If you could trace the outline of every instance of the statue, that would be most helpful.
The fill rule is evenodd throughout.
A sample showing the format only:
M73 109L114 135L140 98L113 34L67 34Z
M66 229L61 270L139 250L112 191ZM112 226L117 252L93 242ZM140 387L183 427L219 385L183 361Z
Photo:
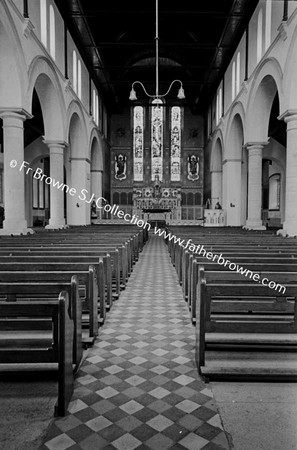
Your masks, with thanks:
M115 178L119 180L123 180L126 179L126 156L122 154L120 154L115 156Z
M161 196L161 187L160 189L161 182L159 178L159 175L156 174L155 176L154 185L154 198L159 199Z
M188 174L187 178L192 181L198 180L199 178L199 157L194 154L188 156Z

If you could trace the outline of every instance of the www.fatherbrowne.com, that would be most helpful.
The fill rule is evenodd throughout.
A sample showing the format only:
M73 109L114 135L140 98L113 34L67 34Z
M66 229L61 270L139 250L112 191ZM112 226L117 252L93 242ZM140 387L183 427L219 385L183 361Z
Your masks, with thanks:
M155 227L154 233L159 236L163 236L164 239L172 240L183 248L187 249L195 254L201 255L211 261L215 262L220 265L228 268L233 271L251 279L256 282L268 287L281 293L286 293L286 287L282 285L263 277L262 280L259 274L247 269L240 266L223 257L222 254L215 254L211 252L206 250L203 245L198 244L198 245L191 243L191 239L188 240L184 246L185 240L181 239L172 234L160 229Z

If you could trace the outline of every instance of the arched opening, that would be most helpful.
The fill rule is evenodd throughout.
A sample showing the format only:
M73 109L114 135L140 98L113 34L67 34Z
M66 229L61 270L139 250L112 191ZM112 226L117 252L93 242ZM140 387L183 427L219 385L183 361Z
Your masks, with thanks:
M211 208L214 208L218 201L222 206L222 148L221 140L217 139L213 148L211 158Z
M95 196L94 198L95 200L102 197L102 175L103 171L102 162L102 153L99 144L98 139L94 137L92 141L91 148L91 193ZM97 217L101 218L101 211L99 208L96 212L96 219ZM93 214L93 215L95 219L95 214Z
M67 223L70 225L85 225L90 224L91 216L91 209L92 195L91 184L90 163L87 146L85 126L79 108L77 108L75 103L73 107L76 111L71 116L69 124L68 140L69 145L65 153L64 162L66 168L67 180L67 184L71 188L75 188L75 195L67 195Z
M286 126L285 122L278 120L279 114L279 96L277 91L272 104L269 120L268 131L269 140L267 145L264 149L263 155L262 172L262 219L264 224L269 228L279 228L284 221L285 209L285 176L286 154Z
M48 225L50 214L50 188L36 173L37 168L49 177L50 173L50 165L48 147L43 143L44 129L44 122L42 110L38 95L35 88L32 97L32 119L24 121L24 136L25 160L29 162L32 169L25 179L25 192L26 218L29 226L38 227Z
M236 113L234 116L230 126L226 144L226 155L223 167L223 208L227 213L227 225L232 226L241 226L245 224L246 214L247 179L247 172L246 155L243 150L244 136L243 123L240 114Z

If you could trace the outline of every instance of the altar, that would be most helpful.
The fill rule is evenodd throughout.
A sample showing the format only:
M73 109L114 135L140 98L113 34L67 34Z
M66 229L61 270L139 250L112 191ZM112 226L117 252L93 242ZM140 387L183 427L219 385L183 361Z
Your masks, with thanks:
M143 215L144 221L149 223L154 226L159 227L163 224L168 224L170 221L170 217L171 209L159 208L151 208L149 209L143 209Z
M180 220L181 216L181 193L179 188L161 188L156 198L154 188L150 187L138 189L134 188L133 193L133 213L146 222L157 222L161 221L169 224L173 220Z

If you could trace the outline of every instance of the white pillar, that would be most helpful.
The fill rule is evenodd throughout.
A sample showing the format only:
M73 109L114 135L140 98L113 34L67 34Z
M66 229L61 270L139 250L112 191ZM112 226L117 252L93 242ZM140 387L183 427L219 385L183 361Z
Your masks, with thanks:
M230 159L223 162L223 208L226 212L226 226L242 226L241 217L241 163L242 165L241 159Z
M50 216L49 223L45 228L52 229L59 229L65 227L64 208L64 191L55 187L51 184L50 193ZM64 182L64 150L66 144L62 142L50 141L44 141L44 143L48 145L49 149L50 159L50 177L51 179L59 182L59 184Z
M278 119L284 119L287 124L287 142L286 165L285 195L285 220L283 224L283 229L279 230L278 233L285 236L297 236L297 110L292 112L287 112Z
M212 203L211 207L214 209L216 203L219 202L222 206L222 171L212 171L211 174L211 193Z
M12 111L2 113L1 117L3 120L4 158L4 196L5 218L3 224L3 228L0 232L1 235L14 234L22 234L33 233L32 229L28 228L27 221L25 217L25 178L28 166L24 167L21 165L24 161L24 122L27 118L25 114L20 114Z
M93 195L91 191L90 168L90 160L86 158L75 158L71 158L71 184L76 190L76 196L70 196L67 198L69 201L69 209L70 215L68 225L87 225L91 223L91 206Z
M265 144L260 143L247 144L248 154L248 218L246 224L244 228L248 229L261 230L265 230L266 228L262 223L262 217L261 219L262 209L261 211L262 205L262 152Z
M97 199L101 197L102 197L102 178L103 170L97 169L99 170L93 169L91 169L91 192L96 196L93 198ZM101 219L102 209L97 209L97 216L100 220Z
M94 192L96 199L102 196L102 176L103 170L95 170L91 169L91 189L93 194Z

